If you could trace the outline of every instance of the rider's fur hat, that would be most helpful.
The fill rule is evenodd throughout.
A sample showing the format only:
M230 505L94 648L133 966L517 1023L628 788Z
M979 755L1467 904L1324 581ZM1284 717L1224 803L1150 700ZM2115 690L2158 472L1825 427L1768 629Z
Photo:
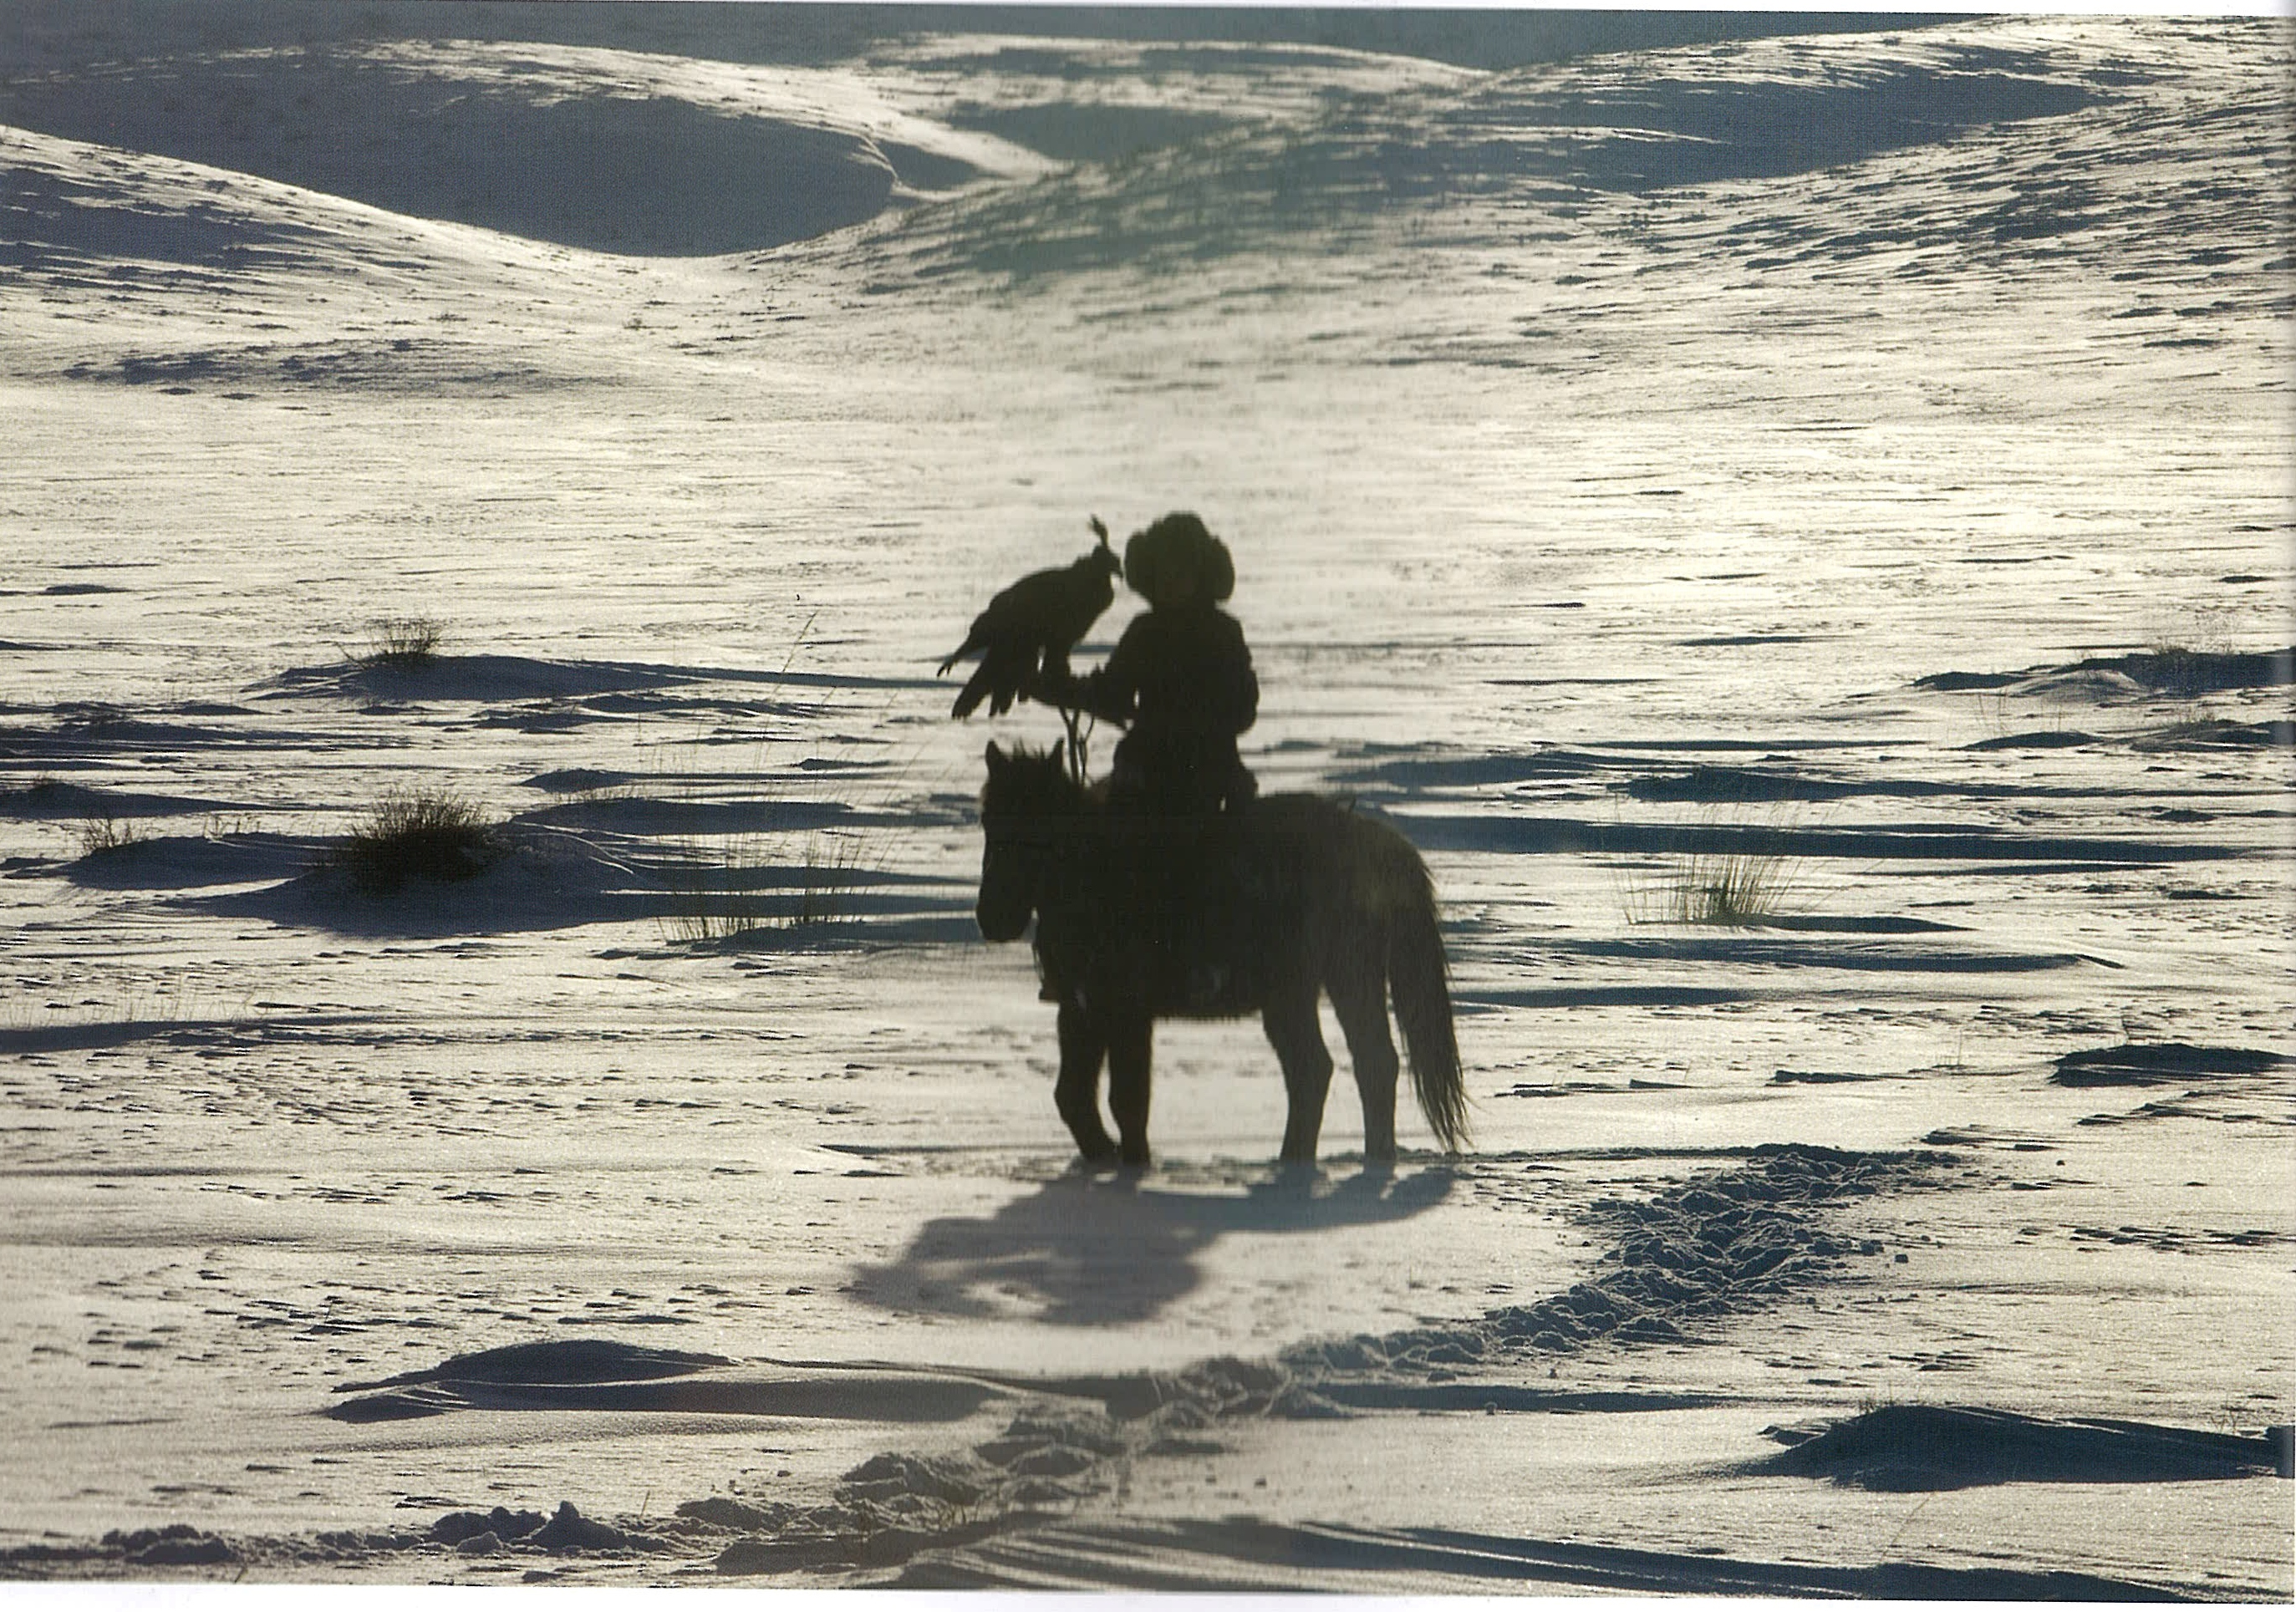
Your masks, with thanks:
M1125 553L1124 570L1128 585L1153 606L1196 601L1220 602L1231 596L1234 581L1234 563L1225 543L1211 535L1196 514L1173 511L1129 538Z

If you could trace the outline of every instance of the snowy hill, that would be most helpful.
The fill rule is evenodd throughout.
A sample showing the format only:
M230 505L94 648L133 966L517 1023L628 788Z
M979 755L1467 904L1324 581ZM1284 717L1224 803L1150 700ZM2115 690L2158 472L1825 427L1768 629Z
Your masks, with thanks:
M0 1576L1437 1592L2286 1599L2296 1215L2287 824L2292 761L2289 27L2276 20L1037 8L25 0L0 8ZM984 755L1064 736L1044 707L958 723L937 667L998 589L1184 508L1226 541L1261 700L1241 749L1267 791L1319 790L1395 825L1431 870L1475 1141L1452 1157L1406 1103L1398 1161L1374 1160L1342 1078L1311 1170L1275 1166L1291 1094L1252 1020L1160 1024L1148 1172L1085 1170L1053 1095L1062 1035L1027 949L980 937ZM1123 591L1075 652L1096 664L1143 604Z

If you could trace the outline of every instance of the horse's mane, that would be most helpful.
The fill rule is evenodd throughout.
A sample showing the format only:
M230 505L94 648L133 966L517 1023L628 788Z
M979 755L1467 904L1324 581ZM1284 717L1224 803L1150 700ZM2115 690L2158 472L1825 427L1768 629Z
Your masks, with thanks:
M1024 810L1071 812L1095 810L1105 806L1108 788L1106 777L1081 785L1070 776L1065 757L1058 746L1046 751L1017 745L1003 752L1003 765L992 768L982 792L982 806L1013 806Z
M1022 744L1015 744L1002 752L1007 763L1054 770L1066 776L1064 760L1060 746L1056 745L1051 749L1039 749Z

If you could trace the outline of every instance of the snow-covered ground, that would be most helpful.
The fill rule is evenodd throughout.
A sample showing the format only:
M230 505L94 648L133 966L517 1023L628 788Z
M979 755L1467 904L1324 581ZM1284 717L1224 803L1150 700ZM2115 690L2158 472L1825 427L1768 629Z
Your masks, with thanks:
M385 7L340 38L250 7L17 7L0 82L0 1568L20 1575L956 1584L2286 1598L2296 1224L2291 1027L2290 29L2286 22L2020 19L1535 53L1356 49L1224 13L1214 40L866 31L849 13L666 8ZM998 586L1184 507L1228 540L1264 699L1245 749L1264 785L1349 793L1418 842L1442 893L1476 1145L1445 1159L1409 1111L1396 1171L1365 1170L1342 1074L1315 1182L1278 1176L1283 1086L1253 1023L1160 1029L1152 1172L1080 1174L1050 1097L1054 1029L1023 946L986 946L971 924L982 746L1057 737L1044 710L955 724L933 668ZM501 823L502 858L473 881L366 893L330 856L390 790L452 790ZM1750 922L1687 922L1684 895L1726 869L1778 886ZM439 625L426 662L374 660L389 618Z

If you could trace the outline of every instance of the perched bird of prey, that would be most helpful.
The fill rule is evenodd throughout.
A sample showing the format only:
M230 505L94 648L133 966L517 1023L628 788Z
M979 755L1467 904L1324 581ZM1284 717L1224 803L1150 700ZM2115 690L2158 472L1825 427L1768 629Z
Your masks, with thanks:
M956 698L952 715L964 719L987 698L993 716L1008 711L1024 682L1042 668L1064 677L1069 652L1113 600L1112 578L1122 569L1103 523L1095 515L1089 522L1098 539L1095 547L1065 568L1036 571L998 593L972 623L965 641L939 668L946 675L959 660L979 656L980 664Z

